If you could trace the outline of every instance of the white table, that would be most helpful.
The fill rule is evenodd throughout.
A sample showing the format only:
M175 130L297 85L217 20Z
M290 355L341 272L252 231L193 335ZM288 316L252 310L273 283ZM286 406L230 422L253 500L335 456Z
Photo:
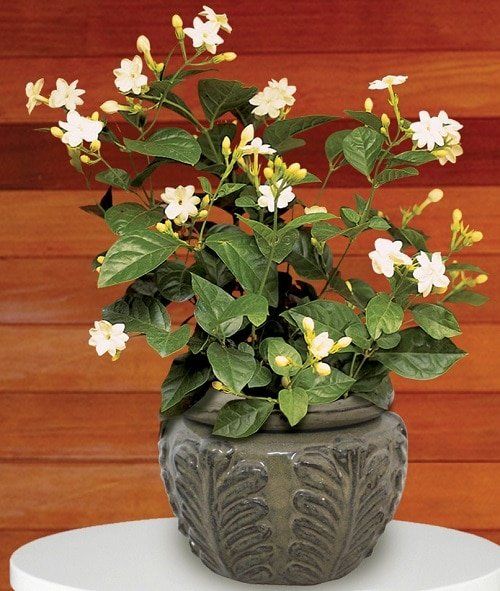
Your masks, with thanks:
M17 550L10 559L11 584L15 591L263 591L291 589L305 591L308 587L288 587L261 585L252 586L223 578L211 572L190 552L186 539L177 532L176 519L156 519L105 525L75 530L53 535L31 542ZM454 591L500 591L500 547L482 538L453 530L433 526L396 521L390 524L371 557L365 560L359 568L343 579L313 587L322 591L421 591L427 590Z

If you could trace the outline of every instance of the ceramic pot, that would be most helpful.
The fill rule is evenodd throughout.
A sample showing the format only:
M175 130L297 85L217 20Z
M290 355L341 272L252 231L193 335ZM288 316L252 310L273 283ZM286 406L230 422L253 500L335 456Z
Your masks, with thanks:
M210 435L216 415L221 406L233 397L212 390L196 405L181 417L162 422L159 445L161 470L173 510L178 518L179 529L188 539L192 550L210 569L223 576L249 583L311 585L345 576L370 554L398 506L404 485L407 465L407 438L404 423L397 414L379 409L362 398L350 397L330 404L314 406L297 427L291 429L277 410L272 413L262 431L246 439L226 439Z

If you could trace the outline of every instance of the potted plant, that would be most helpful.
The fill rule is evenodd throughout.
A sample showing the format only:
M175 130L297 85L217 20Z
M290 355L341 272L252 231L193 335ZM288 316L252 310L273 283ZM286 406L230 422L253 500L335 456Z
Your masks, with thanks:
M419 173L419 166L452 163L461 154L460 125L443 111L433 116L422 110L416 122L403 117L395 87L406 82L406 76L386 76L369 84L369 89L387 94L390 114L375 115L370 97L362 110L346 111L349 120L325 139L328 172L322 181L288 155L305 143L299 134L337 119L326 115L290 117L297 89L284 78L273 80L262 90L208 75L215 65L236 59L234 52L218 53L224 34L232 32L227 17L205 6L187 29L177 14L171 19L177 43L162 63L154 59L146 36L137 39L137 56L123 60L113 74L122 101L108 100L89 117L80 114L84 91L60 78L49 96L43 96L43 78L26 86L28 111L41 104L66 111L50 132L66 146L71 164L79 173L109 187L99 204L83 208L100 217L117 238L93 263L101 288L126 282L125 296L106 307L90 333L89 345L117 360L131 335L142 335L162 358L178 353L162 386L160 464L173 509L194 552L216 573L251 583L313 584L347 575L371 551L397 507L403 489L407 464L406 433L402 419L388 410L393 399L390 373L418 380L438 378L465 354L449 340L461 331L448 303L482 304L487 298L472 289L488 279L480 268L457 261L458 253L481 239L482 233L465 226L460 210L453 210L449 251L433 252L427 236L412 225L426 208L441 200L444 192L436 188L420 203L401 210L401 220L386 217L375 195L388 184ZM367 281L347 277L341 264L359 235L373 232L374 248L368 253L374 274L387 278L385 290L375 291ZM340 209L325 201L322 193L335 172L351 166L368 187ZM177 92L199 75L198 94L203 116ZM160 172L180 169L186 182L154 188ZM165 127L159 119L168 110L185 120L181 127ZM178 306L185 319L174 327L166 308ZM305 202L303 185L316 186L314 201ZM129 194L126 200L113 201L115 188ZM105 116L115 114L127 122L124 128Z

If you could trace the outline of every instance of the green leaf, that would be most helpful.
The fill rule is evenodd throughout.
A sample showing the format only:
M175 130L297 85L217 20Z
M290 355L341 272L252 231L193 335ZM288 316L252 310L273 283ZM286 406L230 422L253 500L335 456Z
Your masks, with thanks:
M288 376L294 375L298 372L302 365L302 359L298 351L290 345L281 337L272 337L265 339L262 343L262 348L266 354L268 362L272 369L277 375ZM291 363L285 367L276 366L275 359L278 356L284 356L290 359Z
M242 438L247 437L255 433L263 425L270 415L274 408L274 402L264 399L247 399L230 401L222 408L217 417L213 432L214 435L232 438Z
M378 339L383 333L390 334L398 331L402 324L404 313L403 309L391 299L389 295L385 293L380 293L370 300L366 308L366 325L372 339Z
M343 303L326 300L315 300L315 301L300 305L281 314L281 316L291 324L297 326L300 330L302 326L303 317L311 317L315 322L315 329L317 334L327 331L332 339L337 340L345 335L347 327L354 324L359 324L360 320L350 307Z
M379 216L374 216L368 220L368 224L371 229L381 230L382 231L387 230L391 227L387 220Z
M207 356L216 377L235 394L239 394L248 383L254 374L256 366L255 358L249 353L237 349L226 347L214 342L208 347Z
M272 375L269 369L261 364L257 364L255 371L247 386L250 388L258 388L267 386L272 380Z
M294 136L298 134L323 124L337 119L337 117L318 115L314 115L276 121L267 127L264 132L263 138L265 143L269 144L278 151L282 153L289 150L304 144L302 140L295 140Z
M164 208L160 206L151 209L147 209L136 203L131 202L116 205L107 210L105 214L105 220L112 231L121 235L127 234L148 228L160 221L164 216Z
M165 412L174 407L185 398L208 382L211 376L211 368L207 365L203 365L199 357L192 355L183 355L173 361L171 368L167 377L164 381L161 387L162 403L161 408L161 412Z
M201 275L212 283L216 284L220 287L223 287L233 281L233 277L231 273L224 263L217 256L207 249L203 249L195 252L195 258L197 262L196 274ZM193 273L195 270L193 267Z
M266 298L260 295L254 293L251 293L240 296L239 298L233 300L226 309L223 315L225 319L236 318L243 316L247 316L251 323L255 326L259 326L264 323L268 315L268 302Z
M371 113L364 111L360 111L346 110L345 112L353 119L357 120L378 132L380 132L382 125L380 118Z
M183 242L171 235L157 233L147 230L140 230L120 237L111 247L107 253L100 272L98 282L98 287L106 287L135 279L154 269L164 262Z
M339 155L343 152L343 141L346 136L352 131L350 130L341 130L333 133L328 137L325 143L325 153L327 158L330 163Z
M346 336L351 337L352 341L355 345L361 349L365 350L370 348L371 344L371 339L365 325L361 324L355 324L348 326L345 332Z
M449 296L446 301L453 303L463 303L468 304L474 306L481 306L489 300L488 296L470 290L464 289Z
M436 340L429 336L420 328L411 328L401 331L401 341L396 348L386 351L378 350L373 357L391 370L404 377L421 380L432 379L443 374L457 361L467 354L455 346L453 342L448 339Z
M418 175L419 173L417 169L410 167L405 167L407 168L393 169L387 168L378 174L374 182L374 187L379 187L387 183L404 178Z
M436 156L435 156L430 152L426 150L417 150L413 151L408 151L397 154L392 157L390 161L391 166L399 164L407 164L420 165L436 160Z
M126 190L130 184L130 176L125 170L117 168L112 168L100 172L96 174L95 179L99 182Z
M376 342L378 347L385 349L391 349L395 347L400 343L401 337L400 333L396 332L391 334L383 334L378 338Z
M167 335L170 329L170 321L164 305L158 300L152 297L135 295L123 298L116 301L102 310L103 319L113 324L118 323L124 323L126 332L135 332L147 334L151 330L163 330Z
M190 299L194 294L191 283L191 270L184 265L184 263L176 261L166 261L162 266L157 269L156 274L156 283L161 295L171 301L185 301Z
M291 264L297 273L301 276L308 279L326 279L332 267L332 254L329 247L325 246L321 255L311 242L311 232L303 229L299 233L298 238L294 243L292 249L286 258L287 262Z
M268 274L268 261L261 253L254 238L233 227L233 230L223 230L207 237L204 243L215 252L230 270L245 291L259 293L267 272L267 279L261 292L268 300L270 305L275 307L278 303L278 293L277 270L275 265L271 265Z
M378 157L379 157L384 139L381 134L368 127L360 127L355 129L344 138L343 143L343 152L346 159L354 168L366 176L369 176Z
M313 213L305 214L293 219L284 226L281 231L299 228L304 225L309 224L314 224L318 222L333 219L339 217L327 212L319 212L317 213Z
M243 104L248 102L258 91L256 87L246 87L237 81L223 80L212 78L208 78L199 81L198 86L198 92L200 101L210 126L222 115L239 107Z
M365 308L369 300L373 298L376 294L372 287L364 281L357 278L352 278L348 280L350 282L353 294L357 301L361 303L362 307Z
M294 385L303 389L308 393L309 404L324 404L332 402L338 399L349 390L351 386L355 383L355 380L336 368L333 368L329 376L319 376L312 368L308 368L300 373L294 381Z
M243 183L226 183L217 191L217 199L225 197L248 186Z
M378 407L383 409L388 410L392 402L394 394L393 386L389 377L386 374L375 387L366 391L355 391L356 396L362 397Z
M342 233L342 230L338 227L334 225L329 224L325 222L320 222L313 225L311 232L311 236L317 240L321 243L325 242L330 239Z
M404 245L408 245L412 246L418 250L427 251L426 236L421 232L412 228L407 227L405 228L399 228L392 226L388 232L397 240L402 240Z
M212 162L224 165L224 158L222 154L222 141L226 136L233 140L236 132L236 125L229 123L223 123L214 126L213 129L208 130L200 135L198 139L202 152L202 154Z
M132 187L141 187L145 181L152 175L157 168L163 164L166 164L175 162L174 160L167 158L159 158L152 161L140 172L134 177L130 183Z
M455 316L451 312L442 306L435 304L421 304L416 306L412 310L412 314L415 321L422 329L435 339L441 339L445 337L453 337L462 334Z
M476 265L469 264L463 263L448 263L447 266L447 271L468 271L480 274L486 273L482 268Z
M293 229L288 230L287 226L284 227L275 235L271 228L260 222L242 217L238 216L240 220L252 229L254 233L254 237L261 253L267 258L271 257L274 244L274 252L271 260L277 263L281 263L292 249L298 237L297 231Z
M285 415L291 427L297 425L307 413L309 401L308 394L305 390L299 387L293 387L293 389L282 389L279 393L278 398L280 410Z
M139 140L124 139L124 143L128 150L150 156L168 158L180 162L193 165L197 163L201 154L201 149L196 139L185 130L176 128L165 128L155 133L147 139L143 141Z
M154 330L147 333L146 335L146 339L149 345L159 353L161 357L166 357L178 351L187 345L190 338L190 329L188 325L184 325L175 331L165 334L161 331Z
M221 339L232 335L240 329L243 321L242 317L230 319L226 319L224 314L229 305L234 301L233 297L222 289L197 275L193 274L191 279L193 290L197 297L197 301L195 311L195 318L204 331Z

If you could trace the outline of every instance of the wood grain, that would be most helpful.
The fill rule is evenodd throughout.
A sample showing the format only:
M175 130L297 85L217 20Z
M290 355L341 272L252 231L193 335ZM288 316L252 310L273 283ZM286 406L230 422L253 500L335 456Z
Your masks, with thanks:
M86 462L42 463L27 462L0 463L3 482L0 497L2 509L0 516L0 529L20 529L29 524L30 529L64 529L110 522L166 516L171 514L159 474L159 467L152 462L123 464ZM396 518L464 529L500 529L500 500L494 489L500 484L500 463L416 463L410 464L405 494Z
M261 10L250 10L245 3L229 3L219 0L211 3L215 10L227 12L234 30L232 36L226 36L226 48L242 53L289 53L292 46L295 52L310 52L313 44L315 51L329 51L334 49L338 52L364 51L371 52L383 51L414 50L417 39L420 54L428 50L470 49L500 50L496 24L500 18L500 12L496 3L472 3L444 0L438 4L430 0L422 0L416 5L406 4L402 10L394 10L394 4L389 0L380 0L375 4L360 0L352 0L347 3L336 0L288 0L285 10L281 1L266 5L265 17L267 22L273 23L273 35L268 35L268 26L263 26ZM155 50L173 42L169 19L174 10L179 11L187 26L202 6L198 0L185 0L181 3L166 3L161 0L148 0L146 16L138 22L135 5L131 0L89 0L83 4L77 0L66 0L63 11L59 4L48 3L41 11L34 0L19 0L11 6L4 4L0 9L0 24L3 34L0 40L0 51L3 56L29 56L38 55L63 56L106 55L117 53L126 55L135 50L135 40L139 33L148 34ZM16 34L17 24L23 22L23 35Z
M97 203L104 191L64 190L56 191L24 190L0 191L0 219L10 219L9 224L4 224L0 237L0 257L10 258L85 257L89 260L110 246L115 238L102 219L80 211L79 206ZM473 258L482 255L500 254L500 235L497 230L500 220L500 188L496 186L457 186L441 185L446 197L439 203L429 207L412 225L433 235L429 245L435 250L442 249L445 253L449 242L449 228L452 210L457 207L462 209L465 221L473 227L483 231L485 239L464 252ZM400 222L399 206L407 207L422 201L433 184L429 183L425 188L382 188L376 197L374 205L395 221ZM352 205L354 194L368 195L366 187L356 184L349 187L330 188L320 197L320 203L335 213L342 204ZM351 253L364 255L373 248L374 232L367 232L354 243ZM318 189L306 188L296 190L298 197L306 203L313 204L318 194ZM214 209L213 219L217 221L228 220L219 210ZM132 200L132 196L117 192L117 202ZM336 252L342 248L332 241L332 246ZM0 282L8 280L0 275Z
M118 362L112 362L109 357L99 359L93 349L87 345L88 335L86 326L7 325L2 327L0 337L0 348L3 352L2 364L3 370L0 391L54 392L121 392L142 391L157 392L170 366L170 359L161 359L145 342L142 338L132 339ZM458 363L446 374L434 380L418 382L418 389L423 392L439 392L448 390L458 392L484 391L493 392L499 390L496 369L499 335L497 325L475 323L464 327L464 334L456 339L456 343L468 351L469 355ZM415 391L415 382L396 377L394 381L397 391Z
M140 460L156 461L158 425L156 418L160 400L159 394L150 392L109 393L71 392L28 393L3 393L0 409L0 459L7 460L94 461L134 462ZM500 462L500 434L496 422L500 407L500 393L486 392L456 393L452 392L424 393L415 388L413 392L398 392L392 409L403 417L408 429L410 460L414 462Z

